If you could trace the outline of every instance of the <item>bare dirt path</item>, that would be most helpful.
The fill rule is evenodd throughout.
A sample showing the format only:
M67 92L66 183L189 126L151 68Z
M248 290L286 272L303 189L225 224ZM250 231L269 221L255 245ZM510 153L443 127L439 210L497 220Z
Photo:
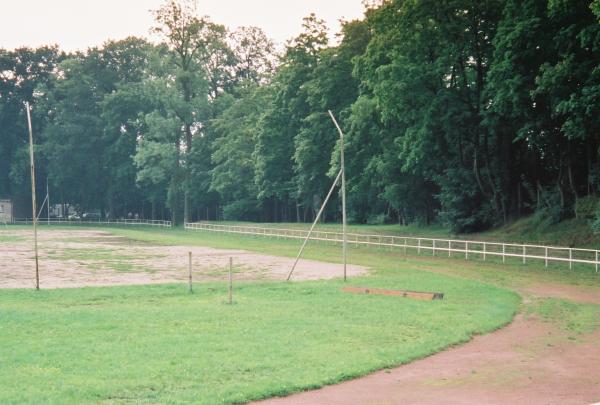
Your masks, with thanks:
M286 397L261 401L259 405L325 404L329 405L440 404L583 404L600 403L600 329L588 335L574 335L564 330L558 324L544 322L533 315L518 314L511 324L491 334L476 337L469 343L394 369L377 372L362 378ZM510 287L522 295L525 303L542 298L556 298L581 303L600 304L600 292L597 288L544 282L534 282ZM431 269L449 275L454 275L449 271Z
M39 231L40 261L40 285L45 288L147 284L182 282L188 279L188 252L192 251L194 280L210 281L226 280L229 258L233 256L235 280L284 280L292 265L293 259L255 253L242 250L218 249L204 247L168 246L140 243L102 231L76 229L72 230L43 230ZM0 234L0 288L30 288L34 286L34 258L31 232L18 230L3 230ZM343 271L341 265L308 260L301 260L294 274L294 280L311 280L341 277ZM360 266L348 266L348 274L354 276L366 273L367 269Z
M600 330L577 340L550 324L519 314L512 324L492 334L476 337L469 343L395 369L378 372L363 378L284 398L276 398L261 402L262 405L329 404L491 404L589 404L600 401Z

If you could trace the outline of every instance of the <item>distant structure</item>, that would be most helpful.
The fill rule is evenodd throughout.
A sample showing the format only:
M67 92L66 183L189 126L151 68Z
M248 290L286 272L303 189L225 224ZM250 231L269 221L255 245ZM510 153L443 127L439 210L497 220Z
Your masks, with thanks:
M0 223L12 223L13 221L13 208L12 201L10 200L4 199L0 199Z

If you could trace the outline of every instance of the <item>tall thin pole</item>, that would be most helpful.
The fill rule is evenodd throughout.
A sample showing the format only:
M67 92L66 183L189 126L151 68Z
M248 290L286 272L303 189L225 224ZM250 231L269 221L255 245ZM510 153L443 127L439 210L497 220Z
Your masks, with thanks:
M343 222L342 226L343 240L343 265L344 281L348 280L347 279L347 235L346 231L347 227L346 202L345 172L344 151L344 135L334 116L329 109L329 114L333 121L340 135L341 145L340 152L341 156L341 163L342 183L341 187L342 195L342 216Z
M30 155L31 180L32 198L33 227L34 231L34 238L35 260L36 282L36 290L40 290L39 283L39 270L38 257L37 234L37 215L36 198L35 175L33 143L32 122L31 124L30 106L28 102L26 102L27 117L29 133Z

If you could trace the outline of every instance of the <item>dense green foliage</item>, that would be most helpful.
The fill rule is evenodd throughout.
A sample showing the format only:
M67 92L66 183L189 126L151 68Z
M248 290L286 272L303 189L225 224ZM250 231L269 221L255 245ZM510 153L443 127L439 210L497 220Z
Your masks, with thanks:
M478 231L536 211L539 223L551 224L587 211L580 199L600 193L600 31L598 2L586 0L450 0L386 0L366 8L364 19L344 23L337 44L330 46L323 21L312 15L305 18L303 32L289 41L277 57L272 43L259 28L243 28L233 33L206 18L196 17L190 2L169 0L156 13L156 29L165 42L156 46L133 37L75 54L64 54L55 48L0 50L0 195L22 196L27 194L26 130L22 101L34 102L40 178L47 178L59 201L120 216L132 210L148 217L170 216L176 220L213 219L276 221L307 221L313 218L339 168L339 139L326 110L333 110L346 133L348 199L350 220L360 223L429 223L436 219L454 231ZM325 214L326 221L340 219L337 195Z

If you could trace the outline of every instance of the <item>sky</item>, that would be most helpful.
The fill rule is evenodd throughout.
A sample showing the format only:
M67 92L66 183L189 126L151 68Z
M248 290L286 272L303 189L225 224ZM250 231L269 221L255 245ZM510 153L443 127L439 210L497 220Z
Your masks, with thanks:
M35 47L48 44L57 44L65 51L84 50L89 47L98 46L110 39L122 39L131 35L150 38L149 29L153 24L153 17L149 10L158 8L165 0L30 0L26 1L2 1L2 11L0 15L0 48L11 49L22 46ZM210 16L213 21L225 25L233 30L239 26L258 26L279 45L301 32L301 19L313 11L328 23L331 39L339 29L338 19L352 20L363 16L363 7L360 0L198 0L198 8L199 14Z

